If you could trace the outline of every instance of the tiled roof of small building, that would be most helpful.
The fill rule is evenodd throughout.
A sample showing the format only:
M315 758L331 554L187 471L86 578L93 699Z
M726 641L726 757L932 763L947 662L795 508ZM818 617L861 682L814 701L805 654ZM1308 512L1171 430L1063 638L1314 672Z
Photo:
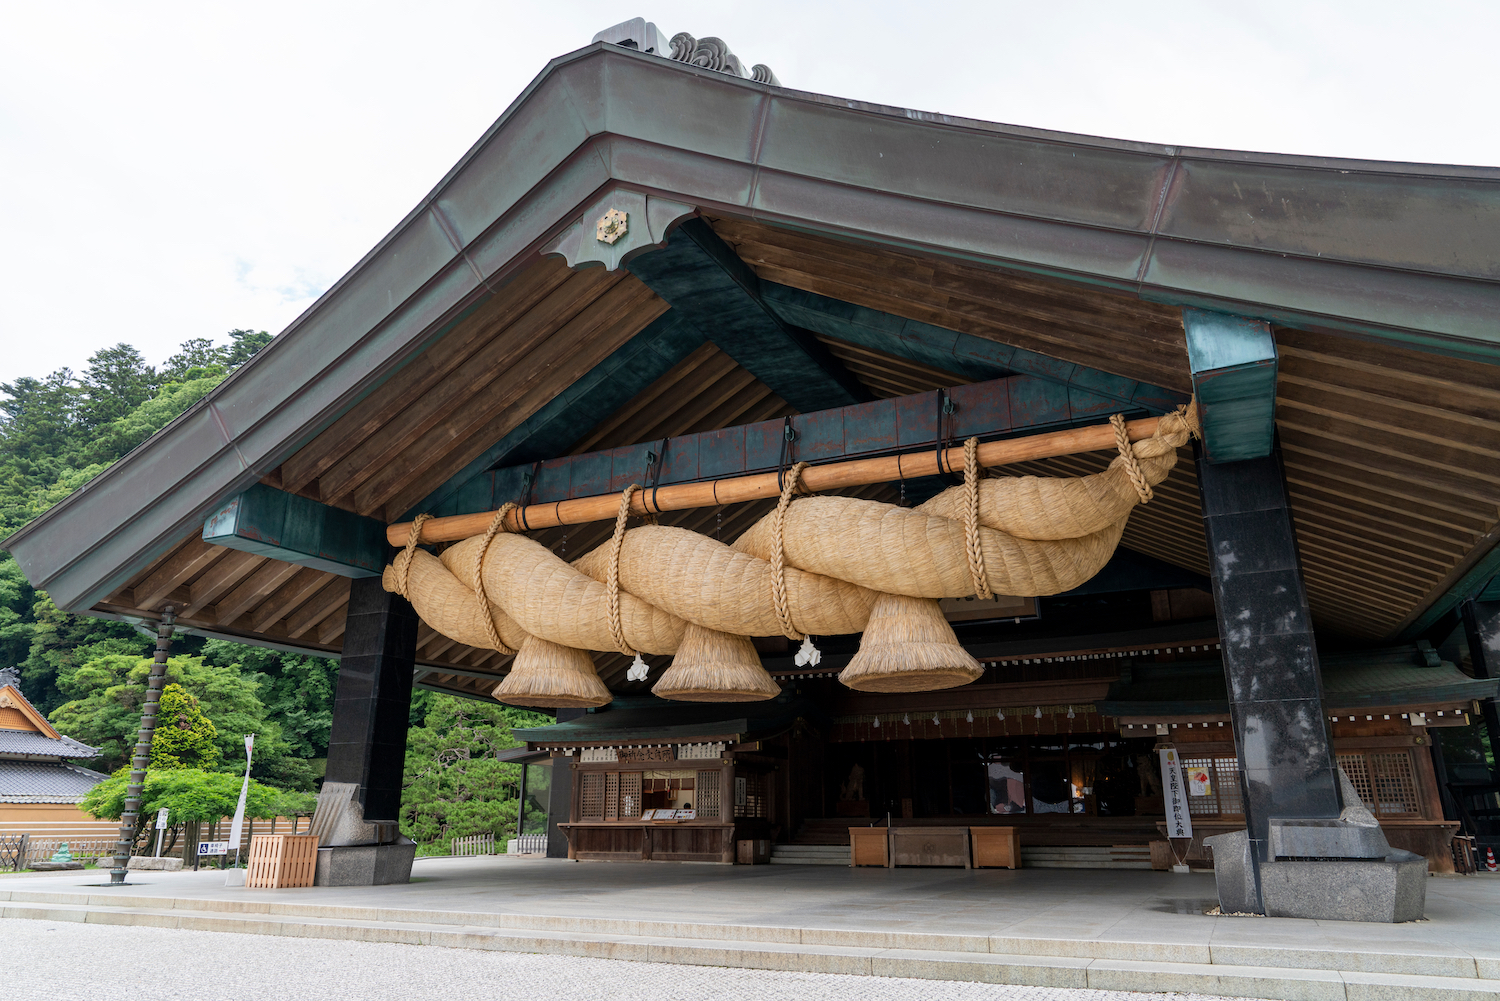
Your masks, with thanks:
M55 740L37 732L0 729L0 755L20 754L53 756L59 758L92 758L98 756L99 750L66 736Z
M68 762L0 761L0 803L77 803L89 790L109 776Z

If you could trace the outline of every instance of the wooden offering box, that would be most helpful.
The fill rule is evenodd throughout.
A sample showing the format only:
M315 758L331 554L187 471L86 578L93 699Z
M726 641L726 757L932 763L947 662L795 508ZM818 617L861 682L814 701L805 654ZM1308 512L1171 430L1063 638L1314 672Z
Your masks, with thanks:
M1014 869L1021 867L1020 836L1018 827L1007 826L1003 827L970 827L970 833L973 845L973 867L1003 867Z
M850 827L851 867L866 866L890 867L889 844L887 835L888 827Z
M274 835L254 835L252 838L245 886L249 888L275 888L308 887L313 886L319 841L316 835L308 834L299 835L278 834Z
M892 866L936 866L971 867L970 827L938 827L914 826L891 828L890 833L890 851Z

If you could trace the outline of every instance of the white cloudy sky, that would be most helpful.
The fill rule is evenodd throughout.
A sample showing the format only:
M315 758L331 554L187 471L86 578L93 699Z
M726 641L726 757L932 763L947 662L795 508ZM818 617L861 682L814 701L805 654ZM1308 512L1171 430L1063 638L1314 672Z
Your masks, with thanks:
M243 327L279 331L402 217L552 57L586 44L597 29L643 15L664 31L722 36L745 63L767 62L787 86L996 121L1165 143L1428 162L1500 165L1493 73L1500 4L1457 0L1225 2L834 2L637 0L627 5L592 0L363 2L30 3L0 0L0 382L84 363L90 352L123 339L159 363L183 340Z

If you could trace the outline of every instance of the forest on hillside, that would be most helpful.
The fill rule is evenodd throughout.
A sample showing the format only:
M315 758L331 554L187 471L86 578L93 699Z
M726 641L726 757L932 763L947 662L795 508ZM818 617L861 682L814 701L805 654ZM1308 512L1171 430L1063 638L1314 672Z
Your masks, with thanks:
M66 368L0 385L0 539L10 534L86 483L191 407L272 339L267 332L236 329L220 344L209 338L189 340L159 368L148 364L138 349L122 342L95 352L81 373ZM244 772L244 734L256 734L251 775L270 790L310 795L323 779L338 666L337 661L180 634L174 640L167 675L211 724L210 747L186 763L154 753L152 758L208 776ZM84 764L110 774L126 768L138 727L155 633L125 623L64 613L29 583L9 554L0 552L0 667L18 667L23 694L63 733L100 749L100 758ZM494 752L517 745L509 728L551 721L539 714L419 690L412 701L402 831L435 851L453 837L493 832L498 840L514 834L518 767L494 760Z

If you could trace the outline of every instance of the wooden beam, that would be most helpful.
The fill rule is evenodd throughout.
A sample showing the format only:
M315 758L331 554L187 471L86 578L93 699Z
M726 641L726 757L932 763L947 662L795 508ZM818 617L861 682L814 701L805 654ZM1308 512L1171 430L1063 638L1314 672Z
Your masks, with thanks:
M639 254L625 263L626 268L692 322L702 333L794 407L803 412L863 402L871 398L869 391L809 332L787 325L762 299L759 278L704 221L695 218L684 223L670 235L664 248Z
M317 593L330 580L330 575L322 571L305 567L281 588L265 600L252 614L252 627L257 633L288 614L302 603Z
M263 601L299 572L301 568L294 564L269 559L227 594L218 600L215 607L215 619L221 626L231 623L243 613Z
M330 615L347 604L349 597L349 580L345 578L334 578L288 617L287 627L288 637L299 638Z
M809 491L830 490L963 471L965 463L963 446L812 466L803 472L801 482ZM713 507L778 497L781 489L779 473L766 473L720 480L679 484L633 494L631 509L639 515L692 508ZM987 467L1051 456L1115 448L1114 428L1107 424L981 444L978 450L978 462ZM514 509L506 518L507 530L516 532L614 519L619 511L620 495L612 493ZM494 511L432 519L424 524L422 536L424 542L457 541L485 532ZM1132 442L1153 436L1160 418L1147 418L1126 423ZM387 541L398 547L406 545L411 522L401 522L387 528Z
M180 617L192 618L200 610L217 600L219 596L237 583L265 561L264 557L232 550L220 550L225 554L200 575L190 588L191 602L180 612Z
M144 580L133 589L133 605L138 608L153 609L182 582L207 567L225 551L204 541L198 536L193 536Z

